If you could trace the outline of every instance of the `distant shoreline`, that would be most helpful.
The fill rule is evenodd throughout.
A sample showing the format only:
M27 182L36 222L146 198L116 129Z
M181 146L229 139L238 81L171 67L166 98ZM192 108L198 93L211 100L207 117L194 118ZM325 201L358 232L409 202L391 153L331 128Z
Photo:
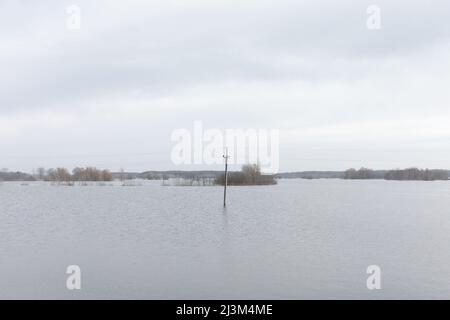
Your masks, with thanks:
M450 176L450 170L444 169L421 169L415 168L388 170L374 170L362 168L358 170L350 169L343 171L308 171L286 172L279 173L272 175L276 179L305 179L309 180L322 179L368 180L385 180L408 181L448 181ZM150 180L164 180L172 178L182 179L203 178L216 178L222 176L224 171L214 170L196 170L192 171L186 170L167 170L165 171L124 172L111 172L111 176L112 180L133 180L137 179ZM36 173L27 173L19 171L8 171L0 171L0 181L45 181L45 179L39 178ZM240 171L230 171L229 174L236 174Z

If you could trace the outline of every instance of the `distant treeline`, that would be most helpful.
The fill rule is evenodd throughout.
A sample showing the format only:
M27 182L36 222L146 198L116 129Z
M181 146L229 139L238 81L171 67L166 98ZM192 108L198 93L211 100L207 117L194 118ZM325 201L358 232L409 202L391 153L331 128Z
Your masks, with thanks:
M344 172L343 179L377 179L394 180L407 181L405 180L414 181L425 181L448 180L449 178L449 171L445 170L435 169L431 170L429 169L420 169L416 168L400 169L384 171L377 171L370 169L362 168L358 170L354 169L349 169Z
M112 181L113 177L110 171L108 170L100 170L94 167L91 167L81 168L78 167L74 169L72 173L72 177L74 181Z
M131 175L135 178L150 180L165 180L173 178L178 179L192 179L215 178L223 174L223 171L179 171L173 170L171 171L148 171L141 173L134 173ZM114 173L113 174L114 177L119 176L118 174Z
M100 170L94 167L84 167L86 168L76 167L71 173L65 168L47 169L49 170L38 172L38 179L41 180L59 182L72 182L79 181L77 182L106 181L112 181L113 179L112 174L107 170Z
M274 175L264 175L262 174L259 166L255 164L251 165L243 165L240 172L229 172L227 181L228 185L273 185L277 183L275 179ZM223 174L216 178L215 184L221 185L225 185L225 175Z
M410 168L403 170L394 170L388 171L385 175L385 180L419 180L426 181L445 180L449 180L449 172L446 170L433 170L427 169L423 170L416 168Z
M275 178L278 179L339 179L343 178L343 172L341 171L303 171L301 172L288 172L275 174Z
M122 180L140 179L149 180L157 180L180 179L205 178L214 178L223 174L223 171L180 171L173 170L169 171L146 171L141 173L135 172L112 172L113 179Z
M192 185L199 185L224 184L224 176L223 171L148 171L140 173L123 171L112 173L107 170L100 170L93 167L88 167L84 168L76 168L71 172L64 168L48 169L41 168L34 170L32 174L10 171L6 169L0 169L0 181L35 181L39 180L46 181L66 182L75 181L110 181L116 179L121 181L138 179L161 180L178 179L192 181ZM421 180L425 181L444 180L448 180L450 171L446 170L436 170L412 168L400 170L375 170L364 168L358 169L349 169L345 171L311 171L279 173L274 175L261 175L259 168L255 165L245 165L240 172L234 171L230 172L228 177L230 185L243 185L276 184L276 179L375 179L398 180Z
M70 173L68 169L60 167L58 168L53 168L49 169L41 168L37 169L35 173L29 174L18 172L9 172L4 168L0 173L0 180L7 181L41 181L64 182L87 181L112 181L113 177L109 170L100 170L94 167L76 168Z
M386 173L375 172L374 170L365 168L361 168L358 170L352 168L345 171L344 174L343 179L383 179L385 174Z
M10 172L6 169L2 169L0 172L0 181L35 181L36 179L35 177L29 174L21 172Z

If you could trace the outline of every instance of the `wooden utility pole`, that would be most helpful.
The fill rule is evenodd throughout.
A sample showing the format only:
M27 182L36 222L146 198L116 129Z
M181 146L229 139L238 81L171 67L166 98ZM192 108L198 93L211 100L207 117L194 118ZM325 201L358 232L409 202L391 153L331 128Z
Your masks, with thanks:
M225 166L224 183L224 195L223 206L226 207L226 194L227 190L228 172L228 157L229 159L228 152L228 148L225 149L225 154L223 157L225 160Z

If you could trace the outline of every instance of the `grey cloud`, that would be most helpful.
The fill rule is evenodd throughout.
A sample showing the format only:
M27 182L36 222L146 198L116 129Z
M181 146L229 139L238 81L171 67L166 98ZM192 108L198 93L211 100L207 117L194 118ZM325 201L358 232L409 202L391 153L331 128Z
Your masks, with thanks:
M449 4L418 6L418 2L406 2L378 1L382 11L383 31L370 33L365 25L367 3L347 1L340 2L322 1L316 3L293 1L265 2L260 6L255 2L240 6L232 4L183 7L165 12L160 16L155 16L150 9L140 12L137 17L129 17L116 26L114 18L108 25L108 15L100 16L104 21L98 26L87 19L95 19L102 12L101 1L97 6L89 5L83 10L84 28L79 37L56 38L50 45L38 44L42 53L36 57L20 53L21 58L3 62L2 70L16 65L13 80L1 77L0 105L3 111L31 108L62 107L70 102L81 101L138 88L157 95L169 94L193 85L217 83L236 80L263 81L291 80L322 81L348 75L348 65L360 59L381 60L387 56L398 54L408 55L416 48L430 45L449 35L449 27L444 12L450 8ZM54 19L56 10L62 12L63 6L47 3L49 14ZM45 14L41 20L35 17L30 28L47 23ZM36 6L30 2L23 2L28 7ZM81 1L79 5L83 8L85 2ZM51 26L55 29L55 22L51 21ZM25 37L25 43L33 38Z
M0 1L0 118L13 119L15 114L28 114L30 118L43 112L71 115L81 113L79 122L91 129L100 141L118 141L117 122L124 140L133 138L139 146L150 134L165 137L176 127L190 127L191 121L199 119L212 126L241 127L272 127L289 130L342 125L352 126L357 123L409 118L414 119L437 114L448 116L446 102L450 97L442 84L449 80L450 27L447 16L450 11L450 3L441 1L376 1L382 11L382 30L369 32L366 27L366 9L373 1L199 1L77 1L82 9L82 28L78 33L65 30L65 7L73 2L48 0L37 3L33 1ZM72 142L75 154L83 154L83 149L92 148L74 134L57 132ZM49 137L56 131L50 130L37 148L55 148ZM102 122L103 110L113 118L110 126L102 124L101 129L94 129L95 123ZM18 132L14 137L22 149L28 148L25 133ZM155 147L166 150L168 141L154 142ZM128 107L133 116L123 119L123 110ZM327 149L327 140L319 142ZM146 128L146 122L156 124ZM13 147L9 147L5 150L13 153Z

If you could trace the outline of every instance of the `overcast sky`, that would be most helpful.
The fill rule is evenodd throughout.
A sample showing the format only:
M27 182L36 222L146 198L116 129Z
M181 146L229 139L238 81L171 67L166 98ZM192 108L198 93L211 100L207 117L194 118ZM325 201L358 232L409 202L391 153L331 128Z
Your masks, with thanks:
M28 171L40 167L93 165L115 171L122 167L129 171L176 169L219 169L214 166L175 166L171 161L171 133L178 128L192 129L194 120L201 120L205 128L280 129L280 171L336 170L365 166L379 169L414 166L450 169L450 2L442 0L416 1L363 1L235 0L64 1L0 0L0 167ZM66 27L67 7L74 4L81 8L81 30L71 30ZM374 4L381 8L381 30L368 30L366 23L368 6Z

